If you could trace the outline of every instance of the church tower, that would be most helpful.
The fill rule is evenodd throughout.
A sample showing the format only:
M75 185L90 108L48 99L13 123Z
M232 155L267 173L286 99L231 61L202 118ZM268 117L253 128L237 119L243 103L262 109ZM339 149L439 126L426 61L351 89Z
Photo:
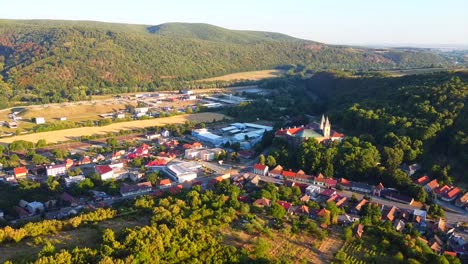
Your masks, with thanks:
M330 137L331 125L327 116L326 120L323 130L323 135L325 138L329 138Z
M321 120L320 124L320 128L323 132L325 124L325 119L323 114Z

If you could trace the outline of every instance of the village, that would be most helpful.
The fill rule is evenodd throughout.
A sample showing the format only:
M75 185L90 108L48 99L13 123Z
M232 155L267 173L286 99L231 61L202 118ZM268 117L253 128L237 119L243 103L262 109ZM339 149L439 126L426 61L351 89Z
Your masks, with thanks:
M426 209L420 203L392 188L387 188L381 183L374 186L364 182L355 182L342 178L329 178L322 174L308 175L301 170L295 171L285 169L280 165L270 168L266 165L258 163L258 157L252 148L260 142L264 133L273 131L273 127L259 123L233 123L193 129L191 134L180 137L172 136L168 130L162 129L159 133L149 134L137 139L135 145L125 149L114 146L110 152L102 152L94 156L85 155L78 158L64 157L64 161L32 167L20 166L4 173L0 178L5 184L18 185L19 181L45 182L56 181L61 185L63 192L48 201L30 201L22 200L12 208L0 208L0 218L11 223L34 221L41 219L58 219L70 217L82 211L102 207L111 207L115 203L145 195L160 197L164 195L176 195L183 190L198 186L205 190L213 188L215 184L226 180L241 189L243 193L239 200L260 208L267 208L276 204L285 209L287 213L309 217L322 223L321 228L326 229L332 224L339 224L344 226L355 225L356 236L360 237L365 230L361 224L357 224L362 216L365 206L373 205L382 213L381 221L390 222L397 231L403 232L409 226L422 234L422 239L435 253L464 256L468 253L468 237L465 230L468 207L468 193L463 194L459 188L445 185L439 186L437 181L425 176L415 179L415 183L421 186L447 209L443 218L430 218ZM344 135L332 130L329 119L322 117L321 122L302 127L278 129L275 136L295 141L309 137L321 142L342 140ZM301 198L295 201L279 200L273 197L261 197L255 198L251 195L265 188L277 188L281 186L293 187L300 190ZM84 188L85 192L71 191L78 186L86 186L90 178L102 182L111 182L115 188L113 194L94 187ZM325 208L331 203L342 212L333 222L330 218L330 211ZM419 166L409 166L406 173L413 175ZM108 141L107 145L120 143Z

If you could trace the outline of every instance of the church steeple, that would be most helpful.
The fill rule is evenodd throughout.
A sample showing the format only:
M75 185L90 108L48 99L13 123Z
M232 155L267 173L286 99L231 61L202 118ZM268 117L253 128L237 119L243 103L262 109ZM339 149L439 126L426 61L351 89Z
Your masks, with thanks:
M325 118L323 114L321 120L320 125L320 129L323 130L325 125Z
M323 130L323 135L325 138L329 138L330 136L331 127L331 123L329 121L328 116L327 116Z

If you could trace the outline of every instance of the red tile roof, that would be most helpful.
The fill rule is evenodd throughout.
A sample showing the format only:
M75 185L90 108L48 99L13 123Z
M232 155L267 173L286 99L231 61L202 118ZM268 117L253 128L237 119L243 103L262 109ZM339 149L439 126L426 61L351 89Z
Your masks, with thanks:
M95 169L97 173L101 175L112 171L112 168L108 165L97 165L99 166L95 166Z
M277 204L283 207L284 209L289 210L292 206L292 204L288 202L284 201L277 201Z
M430 190L434 190L435 188L439 187L439 185L436 179L433 180L426 185Z
M164 166L168 163L167 160L161 159L158 159L151 161L146 164L146 166L150 167L153 166Z
M271 204L271 201L268 199L264 198L260 198L253 202L254 207L255 206L262 207L267 206L268 208Z
M327 213L331 212L324 208L322 209L318 212L317 211L317 216L322 217L324 217L326 214Z
M283 171L282 175L284 176L282 177L296 177L296 173L292 171Z
M356 205L355 209L359 211L361 210L364 205L368 203L368 200L364 199L362 200Z
M259 164L255 164L253 168L256 170L264 171L267 166L265 165Z
M343 138L344 136L344 134L340 133L337 132L332 130L330 134L330 137L335 138Z
M278 136L281 135L294 135L300 132L305 129L302 127L298 127L296 128L281 129L279 130L274 134Z
M123 194L131 192L134 192L146 190L151 190L152 186L153 185L149 182L143 182L133 185L131 185L125 184L120 187L120 192Z
M435 193L440 195L444 195L445 193L449 192L451 188L447 185L445 185L443 186L438 188L434 190Z
M309 209L309 207L305 205L304 205L297 207L295 211L296 214L304 214L308 215L310 214Z
M342 197L340 200L336 201L336 206L339 207L341 206L346 202L347 198L348 197Z
M164 179L160 181L159 184L160 185L170 185L171 183L170 179Z
M375 188L378 190L383 190L384 188L383 184L381 183L379 183Z
M416 184L420 184L421 185L426 183L430 180L428 176L426 175L423 176L419 178L415 181Z
M23 174L27 174L27 170L26 167L23 166L21 167L14 168L14 172L15 176Z
M452 251L444 251L444 255L449 255L450 256L457 257L457 253Z
M446 197L450 199L454 198L455 197L460 194L461 194L461 190L457 187L454 188L445 194L445 198Z
M332 189L327 189L323 191L319 194L327 197L330 197L334 195L335 193L336 195L336 191Z

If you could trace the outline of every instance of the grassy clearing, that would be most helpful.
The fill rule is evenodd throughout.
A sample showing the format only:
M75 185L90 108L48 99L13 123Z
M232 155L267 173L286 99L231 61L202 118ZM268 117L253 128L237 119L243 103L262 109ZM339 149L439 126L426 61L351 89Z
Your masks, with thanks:
M108 228L118 232L127 227L145 226L149 224L149 217L127 218L129 217L119 217L111 220L101 222L95 225L62 232L55 235L47 236L40 239L43 241L49 240L55 247L58 252L61 249L72 249L76 247L84 247L93 248L99 246L102 232L103 230ZM13 243L2 244L0 247L0 264L8 260L12 260L15 262L22 262L36 255L42 249L43 245L42 243L35 243L34 239L30 238L15 244Z
M340 248L343 243L342 239L333 232L324 241L320 241L308 234L293 234L286 228L282 230L272 230L269 235L257 232L252 234L240 229L229 227L221 231L224 237L224 243L231 245L237 248L243 248L253 251L259 238L263 239L269 246L267 256L272 259L285 259L293 263L311 263L315 264L324 263L331 263L333 256Z
M10 143L16 140L23 140L32 142L36 142L40 139L44 139L50 143L55 143L74 140L79 137L87 135L104 134L112 132L118 132L121 130L129 130L147 127L162 126L169 124L182 124L188 121L197 123L204 122L210 122L214 120L221 120L227 116L217 113L203 112L205 113L188 114L162 118L157 118L153 119L132 121L116 123L101 127L85 127L62 130L28 134L4 138L0 139L0 143Z
M200 82L205 81L225 81L246 80L255 80L253 81L264 79L278 77L282 76L285 72L281 70L262 70L260 71L256 71L244 72L229 74L221 76L204 79L199 80Z

